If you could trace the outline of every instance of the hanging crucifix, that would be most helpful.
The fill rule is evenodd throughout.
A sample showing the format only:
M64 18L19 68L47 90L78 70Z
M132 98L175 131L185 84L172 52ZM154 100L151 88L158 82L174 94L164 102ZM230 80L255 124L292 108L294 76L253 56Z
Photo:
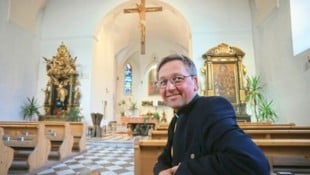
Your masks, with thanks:
M141 0L140 4L136 4L137 7L135 8L124 9L124 13L139 13L140 23L140 28L141 32L140 34L141 50L141 54L145 54L145 45L146 27L146 16L145 18L146 12L153 12L162 11L162 7L145 7L145 0Z

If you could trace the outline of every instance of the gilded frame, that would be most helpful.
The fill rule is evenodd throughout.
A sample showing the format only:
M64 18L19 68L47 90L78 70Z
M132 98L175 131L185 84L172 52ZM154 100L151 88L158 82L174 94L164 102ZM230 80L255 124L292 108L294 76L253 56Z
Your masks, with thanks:
M241 114L245 114L246 109L245 100L245 89L244 84L245 68L243 64L242 65L242 60L245 54L242 50L236 47L232 47L224 43L223 43L209 50L202 56L204 60L204 65L201 70L205 78L205 90L202 95L207 96L223 96L232 103L237 113Z

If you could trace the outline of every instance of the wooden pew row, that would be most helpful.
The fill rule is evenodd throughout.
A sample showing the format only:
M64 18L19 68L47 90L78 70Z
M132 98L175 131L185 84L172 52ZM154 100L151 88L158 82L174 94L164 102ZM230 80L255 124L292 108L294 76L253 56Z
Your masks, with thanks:
M48 162L48 155L50 151L51 147L51 143L49 139L47 139L44 132L44 128L45 128L43 123L31 123L27 124L23 123L7 123L1 122L0 127L2 127L4 131L4 135L10 137L10 139L4 140L3 143L8 146L14 149L14 158L10 170L19 169L24 169L30 172L43 166Z
M168 130L169 124L170 123L161 123L158 125L157 126L155 129L158 130Z
M257 127L263 129L275 128L279 129L283 128L284 129L294 127L296 127L295 123L290 123L276 124L269 122L238 122L239 127L243 129L243 128L246 129L256 128ZM158 130L168 130L169 124L167 123L163 123L165 124L159 124L159 126L155 129ZM305 127L308 128L310 129L310 127ZM303 128L302 126L301 128Z
M51 150L49 154L49 160L55 159L60 160L61 160L71 155L72 151L73 143L73 137L71 131L71 127L70 123L66 122L46 121L40 121L40 123L43 123L45 127L45 134L50 141L51 141Z
M71 130L69 122L48 121L31 122L19 121L6 121L4 122L0 122L0 126L2 124L33 124L42 123L44 126L44 132L47 138L50 140L51 144L51 149L49 153L49 160L58 159L56 160L61 160L68 156L72 153L73 141L73 137L71 133Z
M262 149L264 153L267 157L272 168L273 167L308 168L309 173L310 171L309 169L310 165L310 140L306 139L253 139L256 144ZM152 174L152 170L158 156L166 144L166 140L140 140L138 144L135 145L134 151L135 167L134 166L135 175L145 175Z
M310 139L310 127L307 131L307 129L303 130L302 129L298 130L293 129L289 130L278 129L278 130L273 129L265 130L260 129L258 130L251 129L249 130L244 130L245 133L249 135L252 139ZM151 138L154 139L167 139L167 131L159 130L155 130L151 132Z
M73 144L72 151L75 151L82 152L86 150L86 125L82 122L70 122L71 130L71 134L72 134L74 139Z
M3 128L0 128L0 138L1 136L0 143L0 174L2 175L8 174L9 167L10 167L13 161L14 154L14 150L11 148L5 145L4 146L3 139L2 140L4 133Z
M40 123L44 123L46 125L51 128L49 128L45 129L47 137L52 139L59 140L61 136L57 135L58 132L63 138L64 136L65 142L70 143L65 145L71 145L71 134L73 137L73 146L69 149L72 149L70 152L66 146L62 146L67 148L60 148L63 150L68 150L62 157L66 157L65 156L70 154L73 151L83 152L86 148L86 125L82 122L74 122L54 121L39 121ZM4 122L0 122L0 124L3 123L30 123L38 123L38 122L34 122L14 121L2 121ZM54 133L55 133L55 129L59 131L56 132L56 137L55 138L50 135ZM66 129L61 127L62 124L71 129ZM69 125L65 123L69 123L70 126L66 126ZM65 132L67 134L61 134ZM65 131L60 131L62 130L67 130ZM49 132L49 131L53 131L54 132ZM51 125L55 124L55 126ZM65 140L70 140L68 141Z
M268 125L275 126L296 126L296 124L294 123L279 123L263 122L238 122L236 123L240 126L270 126Z
M261 125L257 126L245 125L241 125L240 128L244 130L310 130L310 126L292 126L286 125L274 124L272 125Z

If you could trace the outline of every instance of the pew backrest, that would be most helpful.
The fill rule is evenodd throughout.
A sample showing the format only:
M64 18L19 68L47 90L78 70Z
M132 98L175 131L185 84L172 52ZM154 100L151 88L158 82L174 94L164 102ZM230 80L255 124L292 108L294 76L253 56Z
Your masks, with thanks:
M67 157L72 153L73 139L73 138L71 130L71 126L69 122L47 121L40 121L40 123L43 123L45 127L45 134L47 137L47 138L51 140L52 146L53 147L54 145L58 148L57 153L58 151L59 159L61 160Z
M11 148L5 145L4 144L2 138L4 133L3 128L0 128L0 155L1 153L0 160L0 174L8 174L9 167L10 167L13 161L14 154L14 150Z
M48 162L48 155L50 151L51 147L50 140L47 139L44 132L44 126L42 123L22 122L0 122L0 127L2 127L4 131L4 135L10 138L2 142L15 150L19 150L24 148L28 149L32 149L31 153L28 155L27 160L29 171L32 171L41 167Z
M84 122L70 122L71 130L71 132L73 136L74 140L74 144L72 148L74 151L78 151L80 152L85 151L86 147L86 126Z

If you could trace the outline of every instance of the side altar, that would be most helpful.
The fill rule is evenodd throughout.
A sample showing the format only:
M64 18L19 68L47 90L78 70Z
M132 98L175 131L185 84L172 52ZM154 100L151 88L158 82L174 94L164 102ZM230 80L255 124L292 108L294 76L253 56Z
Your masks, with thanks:
M79 88L80 84L78 80L78 74L76 68L76 61L77 57L72 58L66 46L62 42L57 51L56 56L50 59L43 57L46 63L46 68L47 74L49 78L44 91L45 93L45 98L44 105L45 115L39 116L39 120L64 120L64 114L70 112L70 110L75 109L79 112L79 107L81 95Z
M148 133L149 129L155 129L157 124L158 124L158 120L154 119L144 118L146 117L142 116L129 117L123 116L125 117L121 117L121 124L128 126L126 127L131 129L132 135L141 135L145 136L149 134Z
M230 46L224 43L220 43L217 47L210 49L202 56L204 60L204 65L201 70L205 77L205 88L202 94L206 96L222 96L231 102L234 107L236 114L237 120L241 120L250 121L250 116L246 112L246 91L245 87L244 78L246 75L246 69L242 62L243 58L245 54L242 50L236 47Z

